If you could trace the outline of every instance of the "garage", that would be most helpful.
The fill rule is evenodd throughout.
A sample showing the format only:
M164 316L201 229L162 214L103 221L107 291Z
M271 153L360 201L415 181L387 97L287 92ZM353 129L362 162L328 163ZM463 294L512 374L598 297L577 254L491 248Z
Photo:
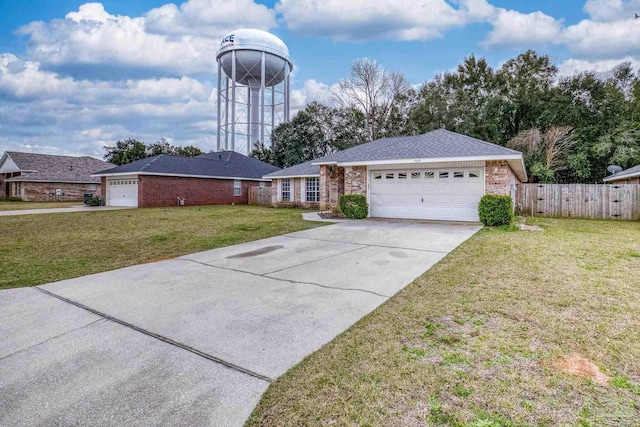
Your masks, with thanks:
M437 168L402 170L371 170L370 175L370 217L403 218L437 220L478 221L478 204L485 192L484 167Z
M138 182L137 178L124 178L120 179L106 179L107 193L107 206L136 207L138 206Z

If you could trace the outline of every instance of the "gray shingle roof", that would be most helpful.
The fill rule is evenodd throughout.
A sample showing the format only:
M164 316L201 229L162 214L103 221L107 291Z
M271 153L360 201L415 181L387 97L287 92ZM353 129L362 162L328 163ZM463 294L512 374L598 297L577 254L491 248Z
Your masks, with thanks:
M320 176L320 166L311 164L316 160L313 160L302 163L268 174L267 177L276 177L299 176Z
M439 129L419 135L388 138L384 138L360 145L315 160L314 163L341 162L360 162L394 160L411 159L472 157L493 156L507 156L520 155L520 152L471 137L443 129Z
M640 164L622 171L617 173L618 174L608 176L604 178L604 181L611 181L628 178L640 175Z
M86 156L79 157L39 154L33 153L11 152L5 152L22 172L22 175L7 179L6 182L23 181L58 182L84 182L99 183L101 179L90 176L100 170L104 169L113 165L107 162Z
M439 129L424 134L418 135L386 138L382 138L325 156L302 164L287 168L270 175L270 177L283 176L296 176L299 167L306 165L300 170L310 171L312 166L327 163L337 163L366 162L437 158L469 158L489 156L496 157L506 156L504 157L521 156L520 152L471 137L443 129Z
M147 158L96 173L98 175L107 175L129 173L140 173L195 176L261 179L267 174L280 170L277 167L235 152L219 152L209 153L196 157L184 157L164 155L160 155Z

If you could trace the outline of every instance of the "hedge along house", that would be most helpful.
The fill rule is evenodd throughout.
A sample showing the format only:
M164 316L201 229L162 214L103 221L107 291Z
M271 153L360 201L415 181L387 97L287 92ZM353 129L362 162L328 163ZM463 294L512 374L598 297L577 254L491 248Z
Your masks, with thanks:
M88 156L78 157L16 152L5 152L0 159L0 197L18 197L25 201L82 201L87 194L97 197L101 197L100 179L92 176L96 172L112 166L111 164Z
M279 170L279 168L235 152L214 152L191 158L165 155L155 156L99 172L95 176L100 177L106 206L151 207L186 206L221 204L247 204L249 187L254 186L269 187L272 180L262 177L266 174Z
M360 194L366 196L369 206L369 216L376 217L436 220L478 221L478 203L484 194L508 195L515 199L516 185L527 180L522 153L484 141L442 129L420 135L389 138L383 138L269 174L264 177L272 179L272 201L275 206L292 204L324 210L336 208L340 194Z

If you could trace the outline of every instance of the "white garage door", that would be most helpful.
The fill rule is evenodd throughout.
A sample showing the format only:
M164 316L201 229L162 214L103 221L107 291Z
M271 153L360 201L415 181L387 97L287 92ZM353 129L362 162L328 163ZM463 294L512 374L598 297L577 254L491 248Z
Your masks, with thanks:
M107 206L117 206L138 207L138 179L130 178L128 179L113 179L107 180Z
M419 170L388 170L371 172L370 198L371 206L371 216L377 217L443 220L478 221L478 204L484 193L484 169L480 167L461 167L457 168L423 169Z

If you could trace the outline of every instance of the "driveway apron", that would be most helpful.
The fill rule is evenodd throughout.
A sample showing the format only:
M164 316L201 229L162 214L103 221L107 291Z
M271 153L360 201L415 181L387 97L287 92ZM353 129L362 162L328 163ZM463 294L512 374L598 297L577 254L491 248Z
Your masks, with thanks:
M242 425L270 383L387 300L480 229L480 225L378 220L366 220L341 223L149 264L145 264L40 286L0 292L0 425L57 425L80 424L105 425Z

